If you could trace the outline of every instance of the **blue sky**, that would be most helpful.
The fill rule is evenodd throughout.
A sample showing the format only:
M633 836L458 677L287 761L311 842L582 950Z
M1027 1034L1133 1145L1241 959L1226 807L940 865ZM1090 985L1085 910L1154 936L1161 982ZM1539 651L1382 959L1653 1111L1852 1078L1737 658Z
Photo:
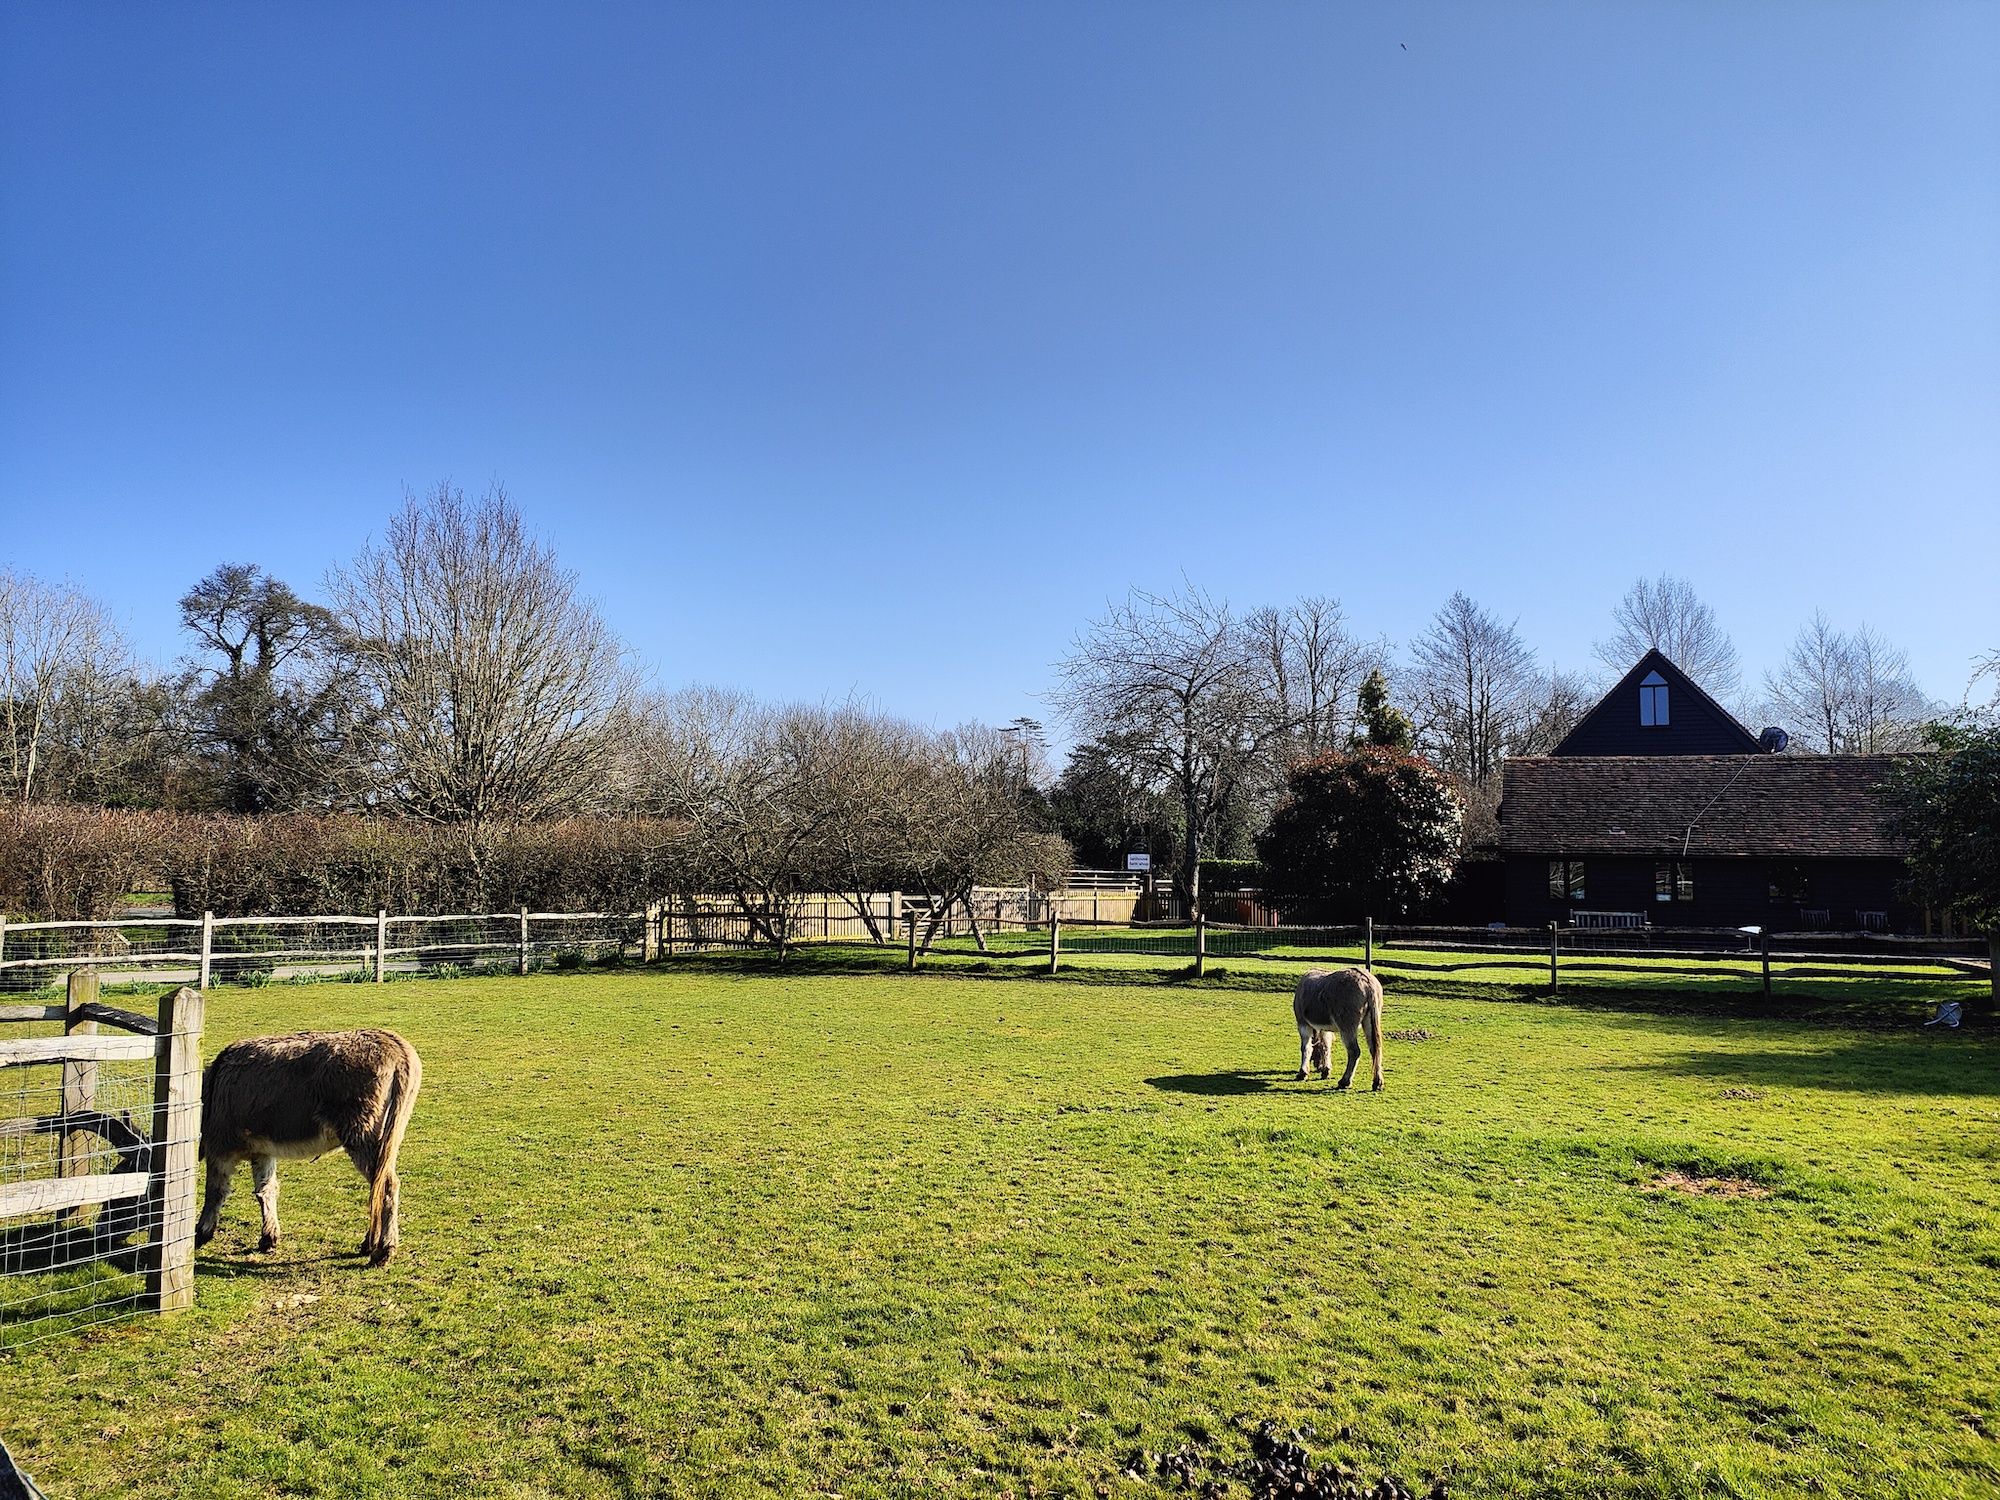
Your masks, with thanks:
M1903 5L732 5L10 5L0 10L0 559L108 598L145 655L176 654L174 599L220 560L259 562L306 591L380 527L406 486L505 484L665 685L714 681L781 697L861 696L927 722L1031 714L1074 630L1112 595L1190 578L1241 605L1332 593L1364 631L1407 641L1457 587L1509 619L1555 663L1579 666L1638 573L1688 575L1760 671L1816 606L1906 645L1928 691L1955 699L2000 622L2000 7Z

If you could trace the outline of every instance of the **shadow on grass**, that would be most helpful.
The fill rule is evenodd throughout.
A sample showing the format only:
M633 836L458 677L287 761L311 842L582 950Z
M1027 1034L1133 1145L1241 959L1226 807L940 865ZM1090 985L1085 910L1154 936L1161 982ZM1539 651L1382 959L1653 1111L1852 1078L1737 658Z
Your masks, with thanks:
M1295 1074L1285 1071L1260 1071L1233 1070L1209 1074L1175 1075L1144 1079L1149 1086L1165 1091L1208 1097L1240 1096L1268 1091L1274 1082L1294 1079Z
M1629 1071L1787 1088L1894 1094L2000 1095L2000 1048L1990 1038L1963 1034L1922 1033L1898 1038L1870 1036L1802 1051L1706 1049L1682 1052L1649 1063L1629 1065Z
M357 1269L366 1268L367 1258L358 1252L349 1253L333 1252L310 1256L261 1258L253 1251L211 1253L204 1251L195 1258L195 1275L224 1281L242 1279L267 1280L283 1278L307 1266L342 1265L350 1264Z

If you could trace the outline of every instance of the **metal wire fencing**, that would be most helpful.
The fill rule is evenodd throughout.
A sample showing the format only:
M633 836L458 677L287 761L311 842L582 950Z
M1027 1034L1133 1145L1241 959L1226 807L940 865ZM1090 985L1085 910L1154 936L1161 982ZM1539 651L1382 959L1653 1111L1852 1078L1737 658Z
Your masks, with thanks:
M0 1053L0 1350L144 1311L172 1310L192 1301L192 1243L199 1114L201 996L185 988L163 1000L151 1019L98 1003L96 976L88 970L75 973L62 1006L0 1006Z
M22 995L59 985L66 973L87 966L110 982L180 983L206 989L211 983L260 984L296 979L375 981L394 976L573 966L612 955L641 957L646 945L647 914L510 912L477 914L163 918L0 924L0 990Z

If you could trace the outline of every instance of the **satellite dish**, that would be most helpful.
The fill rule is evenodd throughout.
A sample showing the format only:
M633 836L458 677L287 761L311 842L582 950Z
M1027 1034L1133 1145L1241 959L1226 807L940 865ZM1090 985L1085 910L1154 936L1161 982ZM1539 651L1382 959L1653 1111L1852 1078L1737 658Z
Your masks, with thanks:
M1788 747L1789 737L1787 731L1778 727L1773 726L1762 729L1759 738L1759 747L1765 753L1781 753Z

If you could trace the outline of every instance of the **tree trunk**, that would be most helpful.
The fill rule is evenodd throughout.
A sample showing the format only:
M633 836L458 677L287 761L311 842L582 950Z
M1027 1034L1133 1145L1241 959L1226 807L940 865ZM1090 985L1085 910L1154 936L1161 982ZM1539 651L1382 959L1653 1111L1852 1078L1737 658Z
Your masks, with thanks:
M1184 859L1184 882L1188 903L1187 919L1191 920L1198 909L1200 897L1199 870L1201 843L1201 821L1196 799L1190 795L1184 799L1184 817L1186 825L1186 851Z

